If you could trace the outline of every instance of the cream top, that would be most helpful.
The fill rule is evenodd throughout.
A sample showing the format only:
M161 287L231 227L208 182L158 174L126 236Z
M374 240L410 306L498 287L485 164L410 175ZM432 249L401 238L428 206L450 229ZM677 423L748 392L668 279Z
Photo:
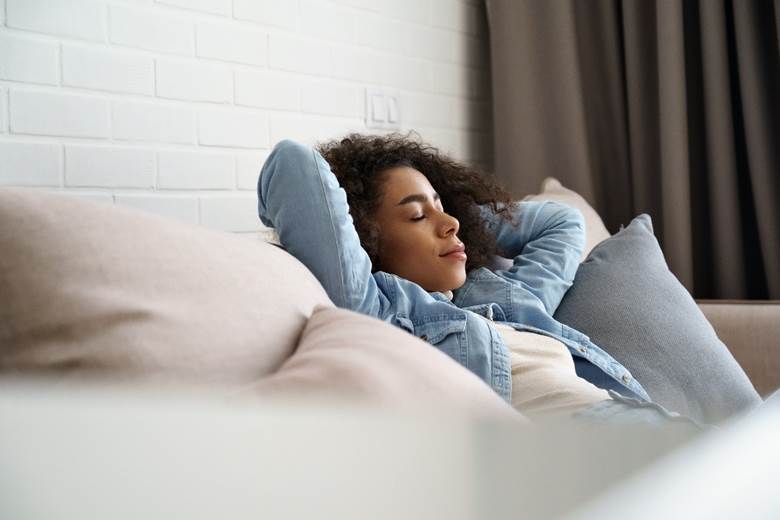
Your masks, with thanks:
M512 387L512 404L515 409L530 417L544 415L569 413L601 401L610 399L608 392L577 376L573 359L566 345L554 338L532 332L518 331L507 325L493 323L507 345L511 361Z

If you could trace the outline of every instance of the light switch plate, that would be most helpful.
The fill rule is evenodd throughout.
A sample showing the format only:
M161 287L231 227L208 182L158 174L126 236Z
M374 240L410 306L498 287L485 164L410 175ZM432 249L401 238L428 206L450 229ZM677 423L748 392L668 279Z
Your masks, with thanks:
M387 119L388 123L392 124L399 123L400 119L398 104L398 99L395 97L387 97Z
M384 95L373 93L370 98L370 119L372 123L381 124L387 122L387 104Z
M396 89L380 87L366 87L366 125L368 128L383 129L401 129L401 124L400 90Z

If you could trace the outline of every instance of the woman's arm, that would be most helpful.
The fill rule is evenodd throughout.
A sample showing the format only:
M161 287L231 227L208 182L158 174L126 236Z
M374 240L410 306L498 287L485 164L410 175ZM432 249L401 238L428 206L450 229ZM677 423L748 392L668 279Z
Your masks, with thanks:
M307 146L286 140L277 144L263 166L258 183L258 213L263 224L275 228L284 247L310 270L322 284L330 298L337 306L374 316L379 316L381 303L385 298L380 292L372 275L370 259L361 245L350 214L345 193L327 163L319 153Z
M505 255L514 259L511 268L496 273L517 283L537 297L543 304L549 314L553 314L574 279L585 243L585 231L584 218L579 210L562 204L550 201L519 202L512 211L512 223L498 217L485 205L482 210L489 229L496 235L498 245Z

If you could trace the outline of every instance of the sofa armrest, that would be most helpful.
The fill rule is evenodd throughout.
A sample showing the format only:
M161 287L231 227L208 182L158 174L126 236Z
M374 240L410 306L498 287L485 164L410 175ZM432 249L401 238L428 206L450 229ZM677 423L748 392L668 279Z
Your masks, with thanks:
M745 371L759 394L765 397L780 387L780 300L698 300L699 307L712 325L720 339L725 343L735 358Z

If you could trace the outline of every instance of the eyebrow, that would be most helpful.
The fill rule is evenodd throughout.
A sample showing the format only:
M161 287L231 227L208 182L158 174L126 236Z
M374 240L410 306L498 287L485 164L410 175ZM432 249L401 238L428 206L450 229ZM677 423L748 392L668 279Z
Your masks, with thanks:
M414 202L425 203L428 199L426 195L422 194L412 194L403 198L397 205L398 206ZM435 201L440 199L439 193L434 193L433 200Z

